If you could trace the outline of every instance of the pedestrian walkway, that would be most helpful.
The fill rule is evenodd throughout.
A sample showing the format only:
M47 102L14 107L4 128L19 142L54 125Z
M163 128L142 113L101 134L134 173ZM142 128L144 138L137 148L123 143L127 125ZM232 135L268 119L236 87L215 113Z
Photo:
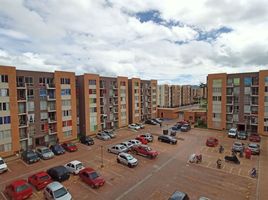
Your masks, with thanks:
M266 137L262 137L261 146L262 146L261 153L259 159L259 173L257 187L257 200L263 200L267 199L268 195L268 189L267 191L268 181L268 143L268 138Z

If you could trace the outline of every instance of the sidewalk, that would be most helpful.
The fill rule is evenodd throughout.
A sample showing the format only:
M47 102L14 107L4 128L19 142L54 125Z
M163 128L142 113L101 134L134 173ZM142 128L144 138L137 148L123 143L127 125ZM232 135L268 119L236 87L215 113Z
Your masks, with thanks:
M266 137L262 137L261 146L261 153L259 159L259 173L257 185L257 200L266 200L268 196L268 138Z

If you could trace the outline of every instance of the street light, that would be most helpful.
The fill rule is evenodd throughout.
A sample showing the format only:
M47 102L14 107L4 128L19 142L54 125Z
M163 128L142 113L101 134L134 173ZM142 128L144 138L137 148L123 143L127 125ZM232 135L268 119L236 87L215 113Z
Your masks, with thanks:
M103 159L103 145L101 145L101 168L105 167L104 166Z

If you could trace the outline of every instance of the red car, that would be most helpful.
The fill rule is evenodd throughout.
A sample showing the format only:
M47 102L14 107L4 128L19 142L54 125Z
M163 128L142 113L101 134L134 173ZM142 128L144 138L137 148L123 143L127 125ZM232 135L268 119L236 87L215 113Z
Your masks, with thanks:
M216 147L218 144L218 139L213 137L209 137L206 142L206 145L209 147Z
M70 152L74 152L78 150L77 146L73 143L69 142L70 143L63 143L62 146L66 151Z
M105 181L103 177L102 177L93 169L88 167L84 169L79 172L79 176L82 180L83 181L89 185L93 188L98 188L104 185Z
M139 136L134 139L141 141L140 142L145 145L148 144L148 140L147 142L146 138Z
M152 148L146 145L139 145L137 146L133 146L132 148L132 152L138 155L140 155L148 157L152 159L156 158L157 157L159 153L158 152L151 149Z
M45 172L42 171L42 172L37 173L29 177L28 178L28 183L29 183L34 186L38 190L40 190L44 188L50 183L52 182L52 178Z
M4 193L5 191L5 193L10 199L15 200L23 200L29 198L33 193L32 187L26 182L28 181L22 180L17 180L6 186Z
M261 141L261 137L257 134L251 134L249 137L249 141L254 142L260 142Z

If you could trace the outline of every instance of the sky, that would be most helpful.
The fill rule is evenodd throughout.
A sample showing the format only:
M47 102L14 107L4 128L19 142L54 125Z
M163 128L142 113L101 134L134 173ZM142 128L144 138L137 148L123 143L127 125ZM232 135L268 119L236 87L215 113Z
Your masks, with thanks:
M97 73L103 76L116 76L139 77L143 79L156 79L161 84L198 84L206 82L206 76L210 73L231 73L248 72L268 69L268 0L222 0L218 1L212 0L125 0L0 0L0 65L6 65L15 66L19 69L45 71L61 70L74 72L78 75L85 73Z

